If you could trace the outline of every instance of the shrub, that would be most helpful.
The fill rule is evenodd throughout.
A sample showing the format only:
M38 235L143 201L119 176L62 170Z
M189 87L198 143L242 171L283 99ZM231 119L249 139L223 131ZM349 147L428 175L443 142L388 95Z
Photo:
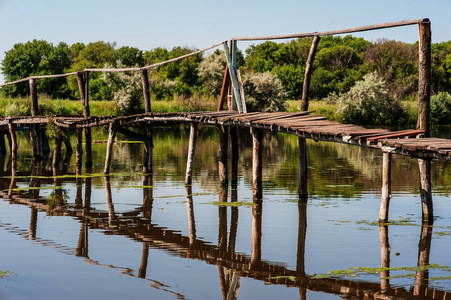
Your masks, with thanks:
M208 88L210 93L214 95L219 95L221 91L222 84L226 65L226 60L225 56L223 52L215 52L207 58L202 61L199 65L198 70L199 74L203 79L205 83L204 83Z
M247 107L248 111L271 112L280 111L284 111L286 107L285 103L286 99L286 94L283 90L282 84L275 74L268 72L263 73L254 73L246 76L243 81L243 87L245 94Z
M451 94L445 92L441 92L431 97L431 124L438 125L451 125Z
M406 123L406 116L399 102L393 98L389 96L387 87L382 79L374 72L364 76L362 81L358 81L348 92L330 96L331 99L337 101L337 111L340 122L347 123L381 125L402 125Z

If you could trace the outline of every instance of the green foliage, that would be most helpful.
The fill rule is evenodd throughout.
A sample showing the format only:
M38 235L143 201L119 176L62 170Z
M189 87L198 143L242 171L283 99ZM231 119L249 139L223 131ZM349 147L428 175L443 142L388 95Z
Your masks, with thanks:
M144 66L144 60L143 51L138 49L139 48L124 46L116 50L117 56L117 60L122 62L120 63L126 67L133 67L137 66L140 67Z
M220 94L223 81L224 73L226 66L226 58L224 52L215 52L207 58L200 63L198 68L199 76L201 76L202 80L204 84L207 88L209 93L216 95Z
M400 125L406 122L405 116L400 103L390 96L383 80L374 73L370 73L364 76L363 80L356 83L348 92L337 95L333 94L328 97L328 101L336 102L338 107L337 112L339 116L339 120L344 123L384 125Z
M277 77L277 76L269 72L259 73L248 74L243 81L243 87L246 98L246 102L248 111L273 112L285 110L285 105L286 95L282 88L282 83Z
M66 43L60 43L56 46L43 40L34 40L24 44L22 43L15 44L11 50L5 52L5 56L2 62L2 73L5 77L6 82L13 81L35 75L58 74L62 74L66 68L70 68L71 60L69 55L70 49ZM37 80L37 88L40 92L56 97L69 97L69 90L64 78L53 78L49 79ZM20 96L25 96L29 94L28 82L12 85L1 89L6 95L15 97Z
M438 125L451 125L451 94L446 92L440 92L440 93L431 97L431 124Z
M128 115L142 112L143 104L143 96L140 76L140 72L107 72L102 74L101 78L112 91L114 89L113 96L119 115ZM119 60L116 64L119 69L125 67ZM104 68L111 68L112 66L107 64Z

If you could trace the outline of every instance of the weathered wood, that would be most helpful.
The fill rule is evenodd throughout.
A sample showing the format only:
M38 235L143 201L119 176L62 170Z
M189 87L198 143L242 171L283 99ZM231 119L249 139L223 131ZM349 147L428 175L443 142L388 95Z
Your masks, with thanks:
M305 72L303 86L301 109L303 111L307 111L308 109L309 102L308 98L308 94L310 85L310 81L312 70L314 60L316 53L317 47L320 40L320 36L315 36L313 39L309 54L307 59Z
M228 127L223 126L219 126L220 137L219 154L219 169L218 167L220 183L224 185L228 184L228 170L227 165L228 151Z
M30 79L29 80L30 93L31 101L31 110L32 116L36 116L39 114L38 103L37 93L36 84L36 79L32 78Z
M59 138L55 140L54 149L52 164L53 166L57 166L59 163L61 155L61 152L62 140L63 139Z
M236 185L238 181L238 170L239 152L238 135L238 131L237 127L233 126L230 128L231 144L232 157L231 172L231 181L232 185Z
M417 129L425 131L425 136L429 138L430 132L430 104L431 82L431 24L428 20L418 24L419 34L419 70L418 93L418 114Z
M228 93L228 88L230 84L230 75L229 70L227 65L225 69L224 76L221 91L219 99L218 108L218 109L216 110L221 111L223 106L226 101L226 100Z
M379 228L380 237L381 257L381 266L384 270L380 273L381 279L381 293L384 294L387 292L390 287L389 279L387 278L390 276L390 272L391 271L387 270L390 266L390 252L391 250L389 242L388 230L388 226L386 225L380 225Z
M306 139L302 137L298 137L299 155L299 182L298 193L300 200L302 200L306 201L308 197L307 182L307 169L308 171L307 162L306 140Z
M81 166L82 162L83 149L82 132L83 132L82 129L76 129L76 164Z
M145 140L144 141L144 149L143 168L143 173L146 174L152 174L153 172L153 150L154 146L153 144L152 129L151 125L146 125L148 126L144 126L144 130L143 128Z
M380 207L379 222L383 223L388 222L389 208L389 204L391 197L391 153L383 152L382 173L382 187L381 200Z
M226 55L227 65L229 69L233 91L233 94L235 98L235 101L232 101L232 110L233 108L233 103L237 103L237 106L239 113L243 113L241 102L240 91L239 93L238 85L236 77L236 73L234 71L232 64L232 58L229 52L229 50L226 44L224 44L225 53Z
M262 132L260 129L252 128L251 127L251 131L253 143L253 192L254 196L258 199L262 199Z
M433 222L433 203L432 198L431 175L431 161L427 159L418 159L419 170L420 178L420 188L422 208L422 216L423 222Z
M187 161L186 171L185 184L187 185L191 185L192 181L192 177L194 161L195 149L196 145L197 129L197 124L195 123L191 123L190 126L190 134L189 145Z
M9 138L10 154L12 158L18 157L17 156L17 151L18 147L16 135L12 124L9 124L8 126L9 134L8 136Z
M116 129L114 125L115 124L110 124L109 129L109 136L108 140L106 156L104 172L105 174L109 174L110 170L112 153L113 149L114 142L116 134Z
M239 91L240 91L241 102L243 111L243 113L247 113L247 109L245 99L243 84L241 77L241 75L239 69L236 69L237 78Z
M145 111L146 113L150 113L151 111L150 92L149 87L148 73L147 69L142 69L140 70L140 74L142 85L143 93L144 97Z

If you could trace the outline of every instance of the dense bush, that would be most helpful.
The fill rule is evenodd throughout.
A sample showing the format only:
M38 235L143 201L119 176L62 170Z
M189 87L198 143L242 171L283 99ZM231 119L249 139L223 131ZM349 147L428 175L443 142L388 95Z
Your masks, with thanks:
M285 110L285 105L286 95L282 88L282 83L277 77L277 76L269 72L265 72L263 73L253 73L246 76L243 81L243 87L246 98L246 102L248 111L272 112Z
M329 101L336 101L337 105L337 113L341 122L346 123L384 125L400 125L406 123L406 116L399 102L393 98L389 96L388 89L382 79L374 72L364 76L363 80L356 83L348 92L337 95L336 94L329 96Z
M440 125L451 125L451 94L446 92L442 92L438 94L431 97L431 124Z

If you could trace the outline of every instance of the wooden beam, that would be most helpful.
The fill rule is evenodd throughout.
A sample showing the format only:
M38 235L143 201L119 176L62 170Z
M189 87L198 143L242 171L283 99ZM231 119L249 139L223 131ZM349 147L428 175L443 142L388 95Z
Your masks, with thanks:
M116 126L115 128L114 124L110 124L109 129L109 135L107 147L107 151L106 155L104 172L105 174L109 174L110 170L111 160L114 142L116 134Z
M417 129L425 131L425 136L429 138L430 132L430 105L431 83L431 23L429 22L418 23L419 37L419 70L418 93L418 114Z
M218 111L222 110L222 108L227 97L228 93L228 88L230 84L230 75L229 70L227 65L225 69L224 76L221 90L220 99L219 97Z
M32 116L36 116L39 114L38 103L37 93L36 84L36 79L32 78L30 78L29 81L30 92L31 102L31 110Z
M195 149L196 145L197 129L197 124L195 123L191 123L190 126L190 134L189 145L187 161L186 171L185 184L187 185L191 185L192 181L192 177L194 161Z
M383 152L382 173L382 187L381 200L380 207L379 222L384 223L388 222L389 208L389 204L391 197L391 153Z
M236 75L233 69L232 64L232 58L230 55L229 50L226 43L224 45L227 63L231 77L231 81L233 90L233 94L235 97L236 103L237 101L242 102L239 100L241 100L237 82ZM242 108L241 103L237 103L238 111L242 114ZM235 101L232 101L233 104ZM233 110L233 105L232 108Z
M312 43L306 64L306 66L303 85L301 108L302 111L308 111L308 106L309 102L308 95L310 85L310 81L312 70L314 60L317 48L318 45L320 40L320 36L315 36L313 39Z

